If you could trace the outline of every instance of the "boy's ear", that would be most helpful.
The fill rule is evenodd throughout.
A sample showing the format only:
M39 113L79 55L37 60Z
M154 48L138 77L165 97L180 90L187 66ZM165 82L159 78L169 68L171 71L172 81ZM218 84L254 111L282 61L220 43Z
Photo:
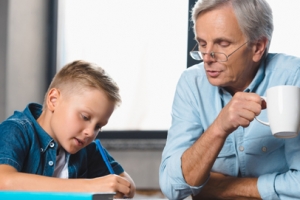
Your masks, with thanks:
M49 90L47 97L47 108L52 112L54 111L57 105L59 97L60 97L60 92L57 88L53 88Z
M264 38L259 39L254 45L253 48L253 61L255 62L259 62L264 54L265 51L268 43L268 39L264 37Z

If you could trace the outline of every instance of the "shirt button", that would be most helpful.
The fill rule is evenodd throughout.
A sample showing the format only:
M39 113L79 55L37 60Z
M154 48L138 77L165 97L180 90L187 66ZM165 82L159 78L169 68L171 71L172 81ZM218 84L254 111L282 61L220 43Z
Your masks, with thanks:
M40 148L40 151L43 152L44 151L43 148Z
M52 141L50 144L51 149L52 148L54 147L54 143Z
M48 162L49 166L53 166L53 161L50 161Z
M240 146L239 149L240 151L244 151L244 147L242 146Z
M263 146L265 147L262 147L262 151L265 152L267 151L267 147Z

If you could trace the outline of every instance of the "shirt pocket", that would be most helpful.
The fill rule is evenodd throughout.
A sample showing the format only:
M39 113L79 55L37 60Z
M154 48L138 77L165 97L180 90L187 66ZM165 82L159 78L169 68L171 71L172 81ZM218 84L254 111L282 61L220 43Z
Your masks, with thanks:
M247 175L257 177L263 174L272 173L277 172L282 173L288 170L288 167L285 156L284 143L284 139L275 138L273 135L264 137L248 140L244 142L244 151L246 156L245 159L245 166L248 166L246 170L247 171Z
M271 135L272 136L268 136L259 138L250 139L245 141L244 144L244 149L246 154L253 155L257 155L257 156L261 155L261 156L269 154L273 152L282 148L283 148L284 143L284 139L280 139L275 137Z

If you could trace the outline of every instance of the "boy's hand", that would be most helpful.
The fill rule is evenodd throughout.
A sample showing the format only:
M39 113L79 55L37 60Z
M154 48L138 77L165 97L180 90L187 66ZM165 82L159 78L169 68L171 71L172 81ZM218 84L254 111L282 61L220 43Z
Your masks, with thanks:
M123 173L119 174L120 176L124 178L131 183L130 190L131 190L129 194L130 195L127 195L123 198L133 198L135 194L136 189L134 181L132 179L128 173L124 171Z
M113 198L133 198L135 191L135 185L129 175L125 171L119 175L110 174L112 175L103 176L91 179L78 179L74 178L68 179L64 179L60 178L43 176L34 174L22 173L18 172L15 168L9 165L4 164L0 164L0 186L1 190L11 190L34 191L42 191L65 192L115 192L116 194Z
M94 191L102 191L109 192L107 191L116 192L116 196L115 194L114 198L123 198L124 196L129 197L131 196L131 184L129 181L122 177L114 174L104 176L93 179L89 179L94 183L92 183L92 187L96 190Z

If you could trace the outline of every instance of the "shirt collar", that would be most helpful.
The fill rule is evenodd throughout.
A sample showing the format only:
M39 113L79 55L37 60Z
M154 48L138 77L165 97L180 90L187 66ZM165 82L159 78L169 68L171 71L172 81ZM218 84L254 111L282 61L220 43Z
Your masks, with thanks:
M251 82L249 86L246 88L245 88L244 92L255 92L258 86L260 85L264 78L265 74L265 68L266 64L265 63L266 59L264 59L259 66L258 70L254 78ZM223 95L228 93L229 94L224 88L220 87L219 88L219 93L222 98L223 96Z
M244 91L245 92L254 92L256 91L258 86L260 85L264 78L265 74L265 58L261 63L256 74L254 78L250 84Z
M41 115L42 111L42 107L40 104L32 103L25 108L24 113L31 121L35 130L37 136L40 144L41 152L44 152L49 146L54 144L56 149L58 145L57 144L49 134L38 124L37 120L40 115Z

